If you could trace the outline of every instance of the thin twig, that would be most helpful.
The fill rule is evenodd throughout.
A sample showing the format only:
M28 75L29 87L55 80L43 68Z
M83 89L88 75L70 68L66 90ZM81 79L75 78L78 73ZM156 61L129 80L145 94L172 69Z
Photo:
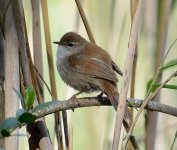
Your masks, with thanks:
M31 75L32 83L35 89L37 97L37 100L39 104L42 103L43 103L43 99L39 89L39 83L38 85L37 80L34 68L33 65L34 67L32 60L31 54L28 42L26 43L27 50L27 54L29 62L30 70ZM28 38L27 35L27 31L25 27L26 38ZM28 41L28 39L26 40Z
M39 72L35 66L33 66L37 74L43 82L46 87L52 98L53 100L54 98L50 89L46 82L43 78L41 74Z
M92 43L96 43L93 35L90 27L87 19L85 13L79 0L75 0L77 6L82 19L85 27L90 40Z
M144 101L136 116L136 117L130 129L128 134L127 135L126 139L128 142L128 140L130 136L137 121L142 112L148 103L153 97L154 99L154 97L161 89L164 85L172 79L172 78L177 76L177 71L176 71L170 75L169 78L168 78L162 83L160 87L156 89L154 93L149 94L149 95Z
M161 67L163 67L165 61L170 51L174 45L177 41L177 37L172 43L168 49L164 58L161 66L159 69L163 69Z
M158 77L161 72L165 61L168 55L175 43L176 43L177 39L175 39L170 46L167 51L164 58L163 59L160 66L159 67L157 73L156 73L154 78L151 84L155 84L155 82L156 82ZM147 93L147 97L149 95L151 90L152 90L153 87L151 86L148 91Z

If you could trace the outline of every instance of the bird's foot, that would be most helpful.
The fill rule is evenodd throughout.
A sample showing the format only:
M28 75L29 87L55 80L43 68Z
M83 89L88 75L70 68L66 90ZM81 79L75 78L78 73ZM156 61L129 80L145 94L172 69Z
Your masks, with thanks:
M103 100L103 94L105 93L102 92L97 96L98 100L98 101L102 102Z
M81 94L83 92L81 91L75 94L70 98L68 99L70 100L74 100L76 104L76 105L80 106L78 100L77 101L77 96ZM72 108L73 113L74 111L74 109L76 108Z
M68 99L70 100L74 99L73 100L78 98L76 97L82 93L82 91L81 91L75 94L70 98Z

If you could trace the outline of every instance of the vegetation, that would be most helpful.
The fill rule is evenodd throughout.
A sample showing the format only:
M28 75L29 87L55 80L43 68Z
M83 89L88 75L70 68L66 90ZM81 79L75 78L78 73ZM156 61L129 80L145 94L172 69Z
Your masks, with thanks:
M176 52L177 45L176 26L177 22L176 17L176 9L177 5L175 0L155 0L105 1L93 1L65 0L61 1L33 0L29 1L23 0L1 0L0 3L0 112L0 149L14 150L19 149L51 149L70 150L74 149L81 150L134 149L145 149L149 150L158 149L170 149L172 150L177 148L176 137L176 123L177 111L176 92L177 88L176 83L177 72L176 67L177 63ZM100 93L84 95L80 95L76 98L69 99L75 93L72 89L65 85L59 76L55 65L56 59L56 46L52 45L52 41L57 41L65 33L71 30L80 34L92 42L107 50L115 61L123 71L123 77L119 79L119 104L116 113L111 106L108 98L105 95L101 100L96 96ZM125 105L129 106L131 117L123 121Z

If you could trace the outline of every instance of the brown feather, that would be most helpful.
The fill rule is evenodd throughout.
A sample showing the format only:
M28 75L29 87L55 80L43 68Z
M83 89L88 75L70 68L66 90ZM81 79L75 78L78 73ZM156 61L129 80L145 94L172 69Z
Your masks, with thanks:
M73 70L84 74L91 75L96 78L99 78L111 81L115 83L118 81L114 70L112 65L112 61L109 54L106 51L99 47L93 44L90 43L86 45L85 49L78 54L73 55L69 56L68 60L69 64Z

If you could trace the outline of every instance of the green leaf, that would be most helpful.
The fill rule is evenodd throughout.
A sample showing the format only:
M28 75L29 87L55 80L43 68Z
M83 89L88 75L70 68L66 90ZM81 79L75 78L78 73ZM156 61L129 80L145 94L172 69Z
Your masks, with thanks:
M35 91L32 85L31 86L30 84L26 90L24 100L25 98L25 104L27 112L29 110L30 110L33 105L35 98Z
M51 108L53 104L54 105L55 105L59 103L59 101L50 101L42 104L40 104L31 110L32 114L34 112L36 112L42 109L50 106Z
M175 85L174 85L167 84L162 87L164 88L177 90L177 86ZM158 87L162 84L156 83L154 84L150 85L154 87Z
M150 91L148 92L154 92L155 91L157 87L155 87L151 86L153 81L153 79L150 79L147 83L146 87L146 91L147 93L150 88Z
M147 82L146 87L146 91L148 91L153 81L153 79L151 79Z
M13 129L17 127L18 127L19 123L16 117L10 117L4 120L4 121L0 123L0 129Z
M18 92L14 87L13 89L19 98L21 102L22 107L25 109L25 106L24 99L20 92Z
M161 66L160 70L163 70L174 66L177 65L177 59L175 59L170 61L162 67Z
M4 137L9 137L10 135L10 131L9 131L6 129L2 129L1 131L1 135Z
M24 112L21 116L20 115L18 119L21 123L25 123L29 124L34 122L37 118L36 116L28 112Z
M15 129L20 125L20 122L18 121L16 117L11 117L9 118L8 118L2 122L0 123L0 127L2 136L6 136L4 137L10 136L10 132Z

